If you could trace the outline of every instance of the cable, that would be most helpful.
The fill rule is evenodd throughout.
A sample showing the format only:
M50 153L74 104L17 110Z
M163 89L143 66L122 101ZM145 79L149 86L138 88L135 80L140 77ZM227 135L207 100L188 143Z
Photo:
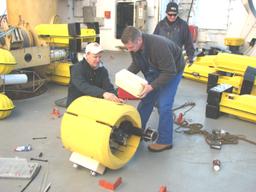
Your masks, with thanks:
M24 192L26 189L36 177L40 171L41 169L41 165L39 165L36 170L31 179L30 180L20 192Z

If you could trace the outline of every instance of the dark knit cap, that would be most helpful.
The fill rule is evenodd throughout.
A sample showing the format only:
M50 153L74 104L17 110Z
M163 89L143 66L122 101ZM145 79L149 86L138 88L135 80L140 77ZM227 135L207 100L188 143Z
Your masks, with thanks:
M178 13L178 4L174 2L170 2L170 4L169 2L166 8L166 13L171 12Z

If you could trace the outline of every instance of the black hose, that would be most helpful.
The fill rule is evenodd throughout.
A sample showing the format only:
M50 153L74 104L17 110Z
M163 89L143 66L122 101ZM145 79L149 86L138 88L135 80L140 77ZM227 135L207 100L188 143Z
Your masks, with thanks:
M36 168L35 172L30 180L21 191L22 192L24 192L26 189L30 184L36 177L40 171L41 169L41 165L40 165Z

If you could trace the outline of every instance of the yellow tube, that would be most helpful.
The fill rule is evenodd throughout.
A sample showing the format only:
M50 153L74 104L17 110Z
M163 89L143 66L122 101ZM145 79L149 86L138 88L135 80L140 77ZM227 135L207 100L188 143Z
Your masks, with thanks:
M91 158L99 162L106 167L113 169L118 169L125 165L134 155L140 142L140 137L133 135L128 138L126 147L119 145L117 150L113 150L110 137L113 129L117 129L122 122L127 121L131 122L134 127L141 128L141 122L139 114L133 106L115 103L104 99L100 99L87 96L82 96L71 103L63 117L61 124L61 137L63 145L69 150Z
M56 62L49 65L48 69L50 72L50 79L51 81L61 85L68 85L70 80L70 67L72 64L68 62Z

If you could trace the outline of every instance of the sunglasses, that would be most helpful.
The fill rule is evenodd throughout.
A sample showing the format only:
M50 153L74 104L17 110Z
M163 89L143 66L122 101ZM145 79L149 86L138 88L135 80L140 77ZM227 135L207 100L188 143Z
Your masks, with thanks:
M178 14L173 14L167 13L168 16L173 17L171 16L176 17L177 15Z

